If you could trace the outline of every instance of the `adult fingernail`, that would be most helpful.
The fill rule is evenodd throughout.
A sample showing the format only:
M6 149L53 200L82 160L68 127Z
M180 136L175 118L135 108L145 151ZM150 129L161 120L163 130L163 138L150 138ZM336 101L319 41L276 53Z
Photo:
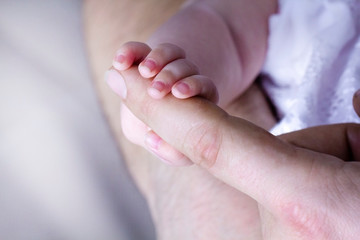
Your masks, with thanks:
M356 98L360 98L360 89L356 91L355 96Z
M354 94L353 99L353 106L354 110L360 118L360 90L359 90Z
M107 70L105 78L106 80L106 81L112 90L122 98L125 99L127 95L127 90L126 85L124 79L121 75L120 73L113 69L112 69L108 71Z

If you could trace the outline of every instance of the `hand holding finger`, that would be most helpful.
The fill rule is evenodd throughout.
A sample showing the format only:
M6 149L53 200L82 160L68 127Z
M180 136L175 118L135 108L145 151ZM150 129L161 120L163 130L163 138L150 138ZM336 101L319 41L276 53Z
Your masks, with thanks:
M147 143L151 142L151 138L147 136L150 128L140 120L122 103L121 110L121 126L125 137L131 142L146 148L156 155L160 159L164 162L171 165L175 166L182 165L189 165L190 161L186 158L181 153L171 146L164 141L158 141L157 148L152 147ZM117 80L121 75L115 70L110 70L107 74L107 81L110 87L119 95L124 96L128 93L123 91L125 86L118 86Z
M358 176L360 169L360 165L352 163L346 164L339 158L327 154L316 152L319 146L312 150L290 144L291 136L285 141L278 139L265 131L244 120L229 116L215 105L202 98L192 98L184 100L177 99L170 95L163 101L157 101L149 97L146 91L150 83L139 76L136 70L130 69L122 73L126 77L117 79L126 89L127 95L123 100L133 113L158 133L163 139L181 152L195 163L201 166L224 182L249 195L260 204L262 211L261 216L264 224L265 235L280 239L285 236L289 239L339 239L340 235L343 239L352 239L360 233L358 226L358 215L352 210L360 207L358 200L360 196ZM342 154L347 145L341 145L332 155ZM320 130L312 133L315 138L327 131ZM334 127L341 133L348 128ZM335 142L339 139L330 136L329 140ZM306 132L305 137L312 135ZM128 81L132 78L138 81ZM343 226L348 226L345 232ZM354 127L359 129L358 125Z
M167 142L197 164L202 166L224 181L255 198L260 200L264 198L263 192L272 193L267 191L274 182L281 181L283 168L279 169L277 165L294 154L293 148L261 129L244 120L232 118L215 105L202 98L194 98L183 100L176 99L170 95L166 96L166 101L159 101L149 97L146 90L149 86L150 82L140 77L135 67L123 72L124 78L117 80L123 82L127 92L124 102L136 116L149 126ZM277 176L270 181L263 182L270 169L274 170L271 174ZM240 145L242 150L237 151L236 155L230 154Z

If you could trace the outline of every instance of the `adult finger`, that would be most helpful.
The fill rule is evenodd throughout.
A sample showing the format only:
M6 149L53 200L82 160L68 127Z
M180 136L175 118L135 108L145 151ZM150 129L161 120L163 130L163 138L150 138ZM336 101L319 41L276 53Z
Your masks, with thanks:
M173 166L186 166L194 164L183 154L177 150L172 146L159 137L155 132L151 130L146 133L145 138L145 148L147 149L154 154L161 160L165 163L170 165Z
M140 146L145 147L144 142L144 138L145 134L149 131L149 127L147 126L134 115L133 114L123 103L121 106L121 123L122 131L125 137L131 142L135 144Z
M306 157L294 147L275 137L264 130L242 119L231 117L214 104L204 99L195 97L190 99L182 100L177 99L170 95L161 100L152 99L147 93L150 82L140 76L135 67L121 73L125 79L119 79L120 85L127 87L126 94L122 95L123 101L135 115L149 126L168 143L176 148L194 162L205 168L215 176L249 195L264 205L270 199L275 199L280 195L289 194L296 187L298 183L307 178L312 166L312 161L306 161ZM275 185L279 191L273 190ZM284 182L284 178L289 179Z
M345 161L360 161L360 124L348 124L339 124L319 126L306 129L294 132L289 133L279 136L282 139L296 146L307 149L335 156Z
M336 124L334 125L318 126L282 135L279 137L292 144L303 148L310 149L315 151L332 155L342 159L345 161L360 161L360 124ZM353 99L353 104L354 110L360 118L360 90L355 92Z
M138 145L148 149L152 151L158 158L168 164L176 166L185 166L193 163L189 160L182 154L170 145L158 137L156 138L157 135L151 131L154 134L149 134L149 127L140 120L123 104L121 106L121 124L123 133L126 138L131 142ZM119 94L122 92L121 88L116 87L116 77L119 73L114 70L107 73L107 81L109 85L113 88L113 90ZM156 148L154 147L156 144Z

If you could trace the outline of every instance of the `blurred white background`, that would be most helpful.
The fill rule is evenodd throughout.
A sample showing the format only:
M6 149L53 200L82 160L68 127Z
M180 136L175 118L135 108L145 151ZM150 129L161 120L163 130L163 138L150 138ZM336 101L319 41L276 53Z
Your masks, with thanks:
M33 0L23 1L1 0L0 5L0 240L29 239L101 239L105 240L118 239L154 239L154 232L146 206L125 168L97 101L87 66L82 33L81 0Z

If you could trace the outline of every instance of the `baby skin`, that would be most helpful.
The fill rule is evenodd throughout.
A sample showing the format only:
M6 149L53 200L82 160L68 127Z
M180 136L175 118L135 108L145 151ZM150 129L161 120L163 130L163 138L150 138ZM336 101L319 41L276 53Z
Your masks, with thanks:
M149 79L151 85L147 90L149 95L155 99L161 99L170 93L177 98L186 99L195 96L201 96L225 108L229 105L249 88L260 71L264 60L266 51L268 18L276 11L276 1L267 1L257 0L259 5L250 4L246 1L193 1L185 7L176 15L161 27L150 39L147 44L138 42L127 42L117 52L113 62L113 67L120 72L125 71L134 65L138 66L138 70L142 77ZM139 120L124 106L122 110L122 125L125 136L131 141L146 148L151 151L156 145L156 149L162 149L154 154L168 163L179 165L190 163L188 159L162 140L144 124ZM263 112L270 113L268 105L264 104L259 107ZM245 19L253 23L256 28L251 25L240 25ZM237 9L236 13L231 9Z
M154 49L151 49L147 44L139 42L128 42L121 47L117 53L112 66L119 71L123 71L140 62L138 69L142 77L152 79L151 87L148 90L149 95L155 99L161 99L169 93L171 92L176 98L183 99L195 96L201 96L216 103L218 102L218 93L216 87L211 79L205 76L200 75L198 67L186 57L185 51L181 48L175 45L169 43L161 44Z
M253 198L259 205L260 215L256 214L256 209L250 208L253 212L249 214L249 205L245 206L246 215L241 207L244 202L242 197L227 189L226 205L220 204L223 208L215 208L224 210L231 205L232 212L226 212L224 221L214 221L215 217L209 222L221 228L227 224L244 217L254 216L251 222L239 222L238 227L234 225L215 238L212 232L214 225L207 225L207 235L196 235L202 238L181 238L185 239L224 239L224 235L232 239L356 239L359 233L358 218L353 209L359 206L359 191L354 190L359 184L359 166L355 161L359 161L359 124L340 124L316 127L284 135L278 138L242 119L229 116L213 104L201 98L196 98L180 101L172 96L160 101L151 99L145 91L150 85L147 79L141 77L135 67L123 73L124 79L118 78L118 82L125 82L127 95L122 101L141 119L155 129L162 136L193 160L198 165L226 183ZM190 184L180 193L185 194L197 187L201 195L197 198L190 198L191 204L195 203L196 207L181 213L188 215L208 203L208 184ZM229 230L260 226L255 220L258 215L261 229L254 229L253 233L260 233L260 235L250 237L243 232L235 235L229 234ZM214 213L206 207L205 219L202 211L198 216L195 226L200 227L208 217L209 212ZM224 196L224 186L210 184L210 188L219 196ZM170 209L178 209L178 205L189 200L177 194L179 201ZM163 188L160 195L174 189L172 184L170 188ZM355 111L358 99L358 95L354 96ZM161 118L173 124L162 124ZM185 117L179 121L177 113ZM174 184L182 180L180 174ZM184 144L183 139L189 140L190 144ZM255 203L250 198L246 204ZM210 143L213 148L208 152ZM194 125L199 127L194 132ZM344 231L344 226L348 226Z
M280 228L287 230L289 225L283 226L287 222L281 217L282 212L278 210L279 194L274 200L263 193L287 193L287 191L275 191L287 189L297 194L285 194L282 199L291 200L298 196L308 211L314 217L313 210L323 209L324 204L314 205L307 209L308 203L318 203L319 190L328 191L328 186L339 186L330 182L311 189L316 192L297 191L309 183L309 176L299 164L295 165L294 173L305 173L305 185L299 188L299 177L304 174L289 174L289 168L281 168L284 174L278 174L279 165L266 167L269 161L245 160L238 153L226 155L232 157L239 167L234 169L234 164L221 164L217 166L231 166L231 169L216 168L224 173L215 175L224 177L220 181L196 166L184 168L170 168L160 162L152 177L146 180L153 183L151 190L154 194L147 197L155 222L160 239L300 239L293 236L273 234ZM173 19L170 25L177 24L178 26L161 28L148 43L153 50L162 42L169 42L186 50L187 58L197 66L201 74L210 78L218 90L220 106L226 106L233 96L229 97L232 90L226 87L232 84L233 88L241 81L246 88L260 69L262 53L264 42L258 44L257 39L263 39L264 25L250 18L256 16L265 16L261 14L255 15L252 9L228 5L250 3L245 0L233 1L221 0L197 1L198 2L208 2L212 9L217 8L217 14L206 8L194 10L193 5L186 8ZM207 119L214 120L214 111L208 111L196 104L200 101L204 102L205 109L214 105L199 98L193 98L177 102L170 94L163 100L155 100L146 93L151 83L150 79L144 79L139 75L138 66L142 61L138 60L132 68L121 72L128 88L125 104L166 139L179 149L192 146L186 154L196 161L196 154L189 154L198 143L198 138L189 136L186 128L193 126L196 120L202 122ZM257 174L252 180L263 181L243 181L253 183L240 187L236 182L240 179L238 174L230 173L241 172L246 163L260 163L252 165L253 172ZM339 220L346 206L353 210L356 205L344 205L343 199L354 200L354 192L352 188L352 197L340 198L338 208L331 204L331 216ZM246 35L239 34L241 29L231 26L231 36L227 35L225 30L231 22L237 22L237 26L251 27ZM312 132L307 138L303 135L297 138L300 142L289 139L287 140L305 148L310 139L315 139ZM194 34L180 34L202 21L203 28L198 28L199 35L194 39ZM317 180L324 181L335 179L333 174L326 178L324 174L312 174ZM222 152L231 152L239 141L229 138L227 142L232 144ZM202 47L202 44L213 45L207 51L191 50L191 46ZM225 136L236 136L232 133L243 134L244 129L232 128ZM239 15L235 16L230 11L225 14L219 5L215 6L215 2L220 2L224 8L231 9ZM200 19L182 27L177 23L195 18ZM251 6L265 7L267 3L253 0ZM204 41L196 42L207 29L211 29ZM290 223L302 223L305 216L296 214L300 221L293 219ZM239 51L233 51L230 39L235 40ZM232 19L244 17L248 20L247 24ZM252 197L257 197L256 202L239 191L250 193ZM117 70L110 70L114 81L116 80ZM182 146L181 139L189 139L189 144ZM344 232L344 227L350 224L340 224L339 232ZM215 35L220 32L225 33L217 35L228 39L224 42ZM305 239L330 239L328 238L312 236ZM178 146L175 141L170 140L175 136L179 140ZM139 142L143 142L145 136L140 134ZM293 166L302 161L289 161ZM262 184L277 179L272 185ZM237 190L222 182L224 181L237 188ZM298 177L293 181L284 181L293 177ZM250 40L245 40L252 35L257 37ZM307 224L312 231L314 224ZM355 239L344 236L340 239ZM351 184L343 184L342 186L354 186ZM234 177L232 185L229 178ZM178 21L185 15L184 21ZM182 116L181 122L176 118ZM144 132L149 131L145 125ZM335 134L339 136L345 136L345 134ZM190 111L180 111L185 108ZM326 142L332 142L326 137ZM278 142L271 139L271 143ZM257 209L261 209L261 216ZM285 213L285 220L289 216ZM242 60L237 61L235 56ZM314 173L314 168L309 169ZM327 217L319 219L331 219ZM239 78L233 76L244 76ZM185 43L190 42L190 46ZM223 91L225 87L228 91Z
M127 42L118 51L113 63L113 67L120 72L127 70L134 65L138 65L138 70L142 77L151 80L151 85L147 90L149 95L155 99L161 99L170 93L177 98L182 99L186 99L195 96L200 96L205 98L212 102L217 103L219 99L217 88L211 79L200 74L197 66L186 58L185 51L176 45L170 44L161 44L152 50L147 44L139 42ZM154 132L138 119L123 105L122 114L123 131L127 138L136 143L142 145L137 139L145 130L145 147L166 163L173 165L184 165L191 164L191 161L164 141Z

